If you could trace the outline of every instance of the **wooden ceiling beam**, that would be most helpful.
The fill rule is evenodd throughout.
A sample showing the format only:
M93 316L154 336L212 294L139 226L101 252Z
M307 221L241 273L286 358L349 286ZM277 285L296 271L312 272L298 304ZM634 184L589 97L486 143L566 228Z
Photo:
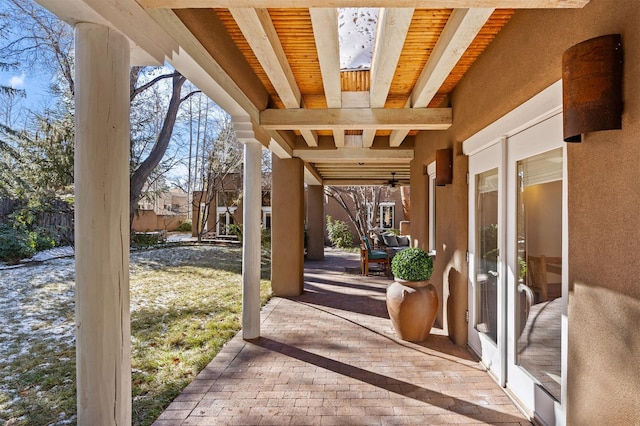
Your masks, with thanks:
M260 112L260 125L266 129L277 130L298 130L302 129L315 130L331 130L337 128L353 130L370 129L445 130L452 125L452 114L450 108L424 108L402 109L357 109L268 109Z
M167 60L194 84L200 88L209 97L228 113L233 116L241 116L247 114L256 122L259 118L258 109L245 93L195 37L172 10L154 10L149 12L150 16L172 36L180 46Z
M413 108L425 108L436 94L461 57L466 51L495 9L487 8L475 8L473 9L455 9L451 14L414 88L407 105ZM390 146L399 146L408 134L407 130L397 130L392 132L390 139Z
M313 164L309 163L304 163L304 182L308 185L323 185L323 178L319 172L316 169Z
M380 11L377 27L370 73L370 100L369 104L371 108L383 108L385 104L411 22L413 16L414 8L389 8Z
M252 50L272 83L279 96L287 108L299 108L301 104L301 94L272 21L266 9L229 8L229 10Z
M371 79L369 104L371 108L383 108L385 104L411 22L414 10L413 8L385 8L380 11L376 32L370 75ZM362 147L371 147L376 134L375 129L368 129L363 131Z
M391 164L380 164L368 166L360 166L354 163L348 165L342 164L335 166L329 166L324 163L315 163L317 170L321 173L331 173L354 174L354 175L375 173L380 174L381 172L388 173L395 172L399 175L402 168L407 170L404 172L408 177L409 173L409 167L407 163L397 164L389 165Z
M363 179L359 179L356 178L352 179L325 179L323 182L325 186L383 186L387 185L389 179L387 178ZM409 185L409 181L405 182L398 182L398 186Z
M340 173L322 172L322 180L329 179L386 179L388 180L392 178L391 173L373 173L375 172L358 174L353 173L349 174L345 173ZM398 180L410 178L408 174L400 175L396 173L392 176Z
M312 23L313 31L317 50L322 77L325 96L328 108L342 108L340 69L340 57L338 25L338 16L336 8L312 8L309 10Z
M425 0L137 0L144 8L168 8L172 9L189 8L327 8L363 7L425 8ZM520 8L528 9L535 8L581 8L588 4L591 0L429 0L428 7L432 9L468 8L476 7L501 8L507 9Z
M267 9L234 8L229 8L230 12L268 77L286 108L300 108L302 96L277 33ZM302 135L309 146L318 146L317 133L310 131L302 131Z
M309 9L322 77L325 97L328 108L341 108L342 104L340 66L340 55L338 34L338 17L336 8L313 8ZM340 129L334 129L334 138L336 147L340 147L344 146L344 132ZM317 147L317 134L316 136L316 145Z
M196 9L183 9L173 11L182 22L228 75L232 77L238 86L255 105L260 111L268 107L269 94L235 43L217 14L213 9L206 10Z
M303 159L305 161L315 163L319 162L344 163L356 163L360 162L369 163L409 163L413 158L413 150L398 149L388 150L373 150L366 148L357 148L345 149L322 150L314 149L307 149L303 150L297 149L293 149L293 156Z

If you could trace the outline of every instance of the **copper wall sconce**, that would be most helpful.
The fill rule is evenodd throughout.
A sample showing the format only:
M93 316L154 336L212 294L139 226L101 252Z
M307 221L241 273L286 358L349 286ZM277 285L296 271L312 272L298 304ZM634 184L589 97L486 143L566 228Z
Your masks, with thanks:
M588 40L573 46L564 52L562 60L564 142L581 142L582 134L600 130L621 129L623 104L622 99L622 78L623 58L620 34L611 34Z
M437 186L443 186L447 184L451 184L453 175L452 170L453 153L452 149L441 149L436 151L436 173L435 182Z

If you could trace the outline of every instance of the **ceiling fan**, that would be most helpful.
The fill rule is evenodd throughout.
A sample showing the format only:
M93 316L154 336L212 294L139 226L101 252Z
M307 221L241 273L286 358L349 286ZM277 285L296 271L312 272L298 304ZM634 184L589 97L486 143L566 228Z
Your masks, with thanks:
M395 178L395 173L397 172L391 172L392 178L389 180L388 180L386 184L391 188L395 188L399 185L399 181L396 179Z

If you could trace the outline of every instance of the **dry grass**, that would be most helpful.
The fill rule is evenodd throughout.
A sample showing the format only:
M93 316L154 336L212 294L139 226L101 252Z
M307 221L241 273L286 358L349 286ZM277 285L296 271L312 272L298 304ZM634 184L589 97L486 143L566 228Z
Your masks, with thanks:
M131 257L131 285L133 412L133 424L150 425L169 403L217 353L220 349L240 328L241 300L241 249L213 246L172 247L135 253ZM75 424L75 342L73 338L74 283L72 259L60 259L34 266L0 271L0 304L5 308L0 315L0 343L3 355L0 361L0 424L15 425ZM270 281L262 280L261 295L264 304L270 296ZM263 276L268 277L269 265L265 260Z

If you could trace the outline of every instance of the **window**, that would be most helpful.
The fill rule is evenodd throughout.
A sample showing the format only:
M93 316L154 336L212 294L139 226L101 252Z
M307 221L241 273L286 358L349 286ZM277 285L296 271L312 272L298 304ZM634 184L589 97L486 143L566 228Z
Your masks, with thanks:
M271 229L271 207L262 207L262 225L263 229Z
M436 191L436 183L435 179L436 173L436 165L434 161L427 166L427 173L429 177L428 205L429 231L429 251L432 255L436 253L436 197L435 199Z
M236 206L238 201L239 195L238 191L232 190L227 190L223 191L218 191L217 196L217 207L231 207Z
M271 191L267 190L266 191L262 191L262 206L265 207L271 207Z
M395 219L394 215L395 211L395 203L391 202L382 202L379 206L379 220L380 228L386 229L390 229L394 227Z

